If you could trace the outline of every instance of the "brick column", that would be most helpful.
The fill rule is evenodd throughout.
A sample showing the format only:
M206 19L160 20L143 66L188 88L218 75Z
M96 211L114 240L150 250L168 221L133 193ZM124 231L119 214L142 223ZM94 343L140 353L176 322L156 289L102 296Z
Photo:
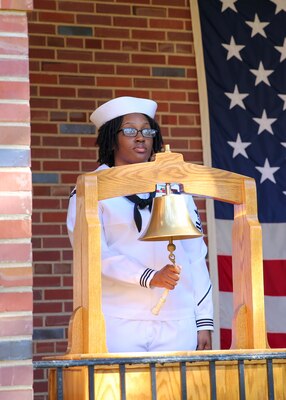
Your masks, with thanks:
M29 95L29 74L27 12L32 9L32 1L24 0L0 0L0 179L1 183L0 190L0 396L1 400L33 400L32 337L32 261L31 228L32 200L30 160L30 118Z

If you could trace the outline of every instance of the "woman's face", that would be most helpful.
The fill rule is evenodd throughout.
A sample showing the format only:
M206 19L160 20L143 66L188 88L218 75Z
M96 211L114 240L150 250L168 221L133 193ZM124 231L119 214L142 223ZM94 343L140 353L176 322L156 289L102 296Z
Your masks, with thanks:
M130 137L124 136L122 131L118 133L118 148L114 150L114 156L115 166L120 166L130 164L143 162L147 162L150 158L152 153L153 143L153 138L147 138L143 137L142 133L138 132L136 137ZM150 125L147 119L143 114L137 113L132 113L124 116L122 121L121 128L135 128L139 130L146 128L150 128Z

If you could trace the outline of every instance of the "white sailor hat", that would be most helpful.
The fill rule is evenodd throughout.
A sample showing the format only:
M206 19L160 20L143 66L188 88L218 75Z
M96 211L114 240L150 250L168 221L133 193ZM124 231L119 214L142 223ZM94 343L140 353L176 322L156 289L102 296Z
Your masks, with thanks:
M128 114L133 113L140 113L148 115L149 117L154 118L156 111L157 107L157 103L155 101L148 99L133 97L123 96L111 100L103 104L99 107L91 114L90 119L94 124L98 130L102 125L111 120L117 117Z

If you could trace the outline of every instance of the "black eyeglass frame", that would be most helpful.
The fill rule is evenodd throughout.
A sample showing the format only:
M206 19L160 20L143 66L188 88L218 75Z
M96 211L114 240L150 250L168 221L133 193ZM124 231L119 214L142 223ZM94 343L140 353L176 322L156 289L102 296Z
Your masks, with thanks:
M121 129L117 131L119 132L117 133L122 132L124 136L131 137L136 137L140 131L143 137L148 138L154 138L158 132L158 130L150 128L138 129L129 127L127 128L121 128Z

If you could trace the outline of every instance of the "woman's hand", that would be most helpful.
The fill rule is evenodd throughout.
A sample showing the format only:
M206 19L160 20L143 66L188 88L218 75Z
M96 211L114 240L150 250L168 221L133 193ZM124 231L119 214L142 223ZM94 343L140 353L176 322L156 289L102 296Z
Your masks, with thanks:
M152 287L158 287L165 288L169 290L173 290L177 284L180 278L180 272L181 268L177 265L174 265L168 264L165 266L160 270L155 273L150 283L151 288Z
M207 330L200 330L202 331L198 331L198 337L197 350L211 350L212 348L212 344L211 331Z

